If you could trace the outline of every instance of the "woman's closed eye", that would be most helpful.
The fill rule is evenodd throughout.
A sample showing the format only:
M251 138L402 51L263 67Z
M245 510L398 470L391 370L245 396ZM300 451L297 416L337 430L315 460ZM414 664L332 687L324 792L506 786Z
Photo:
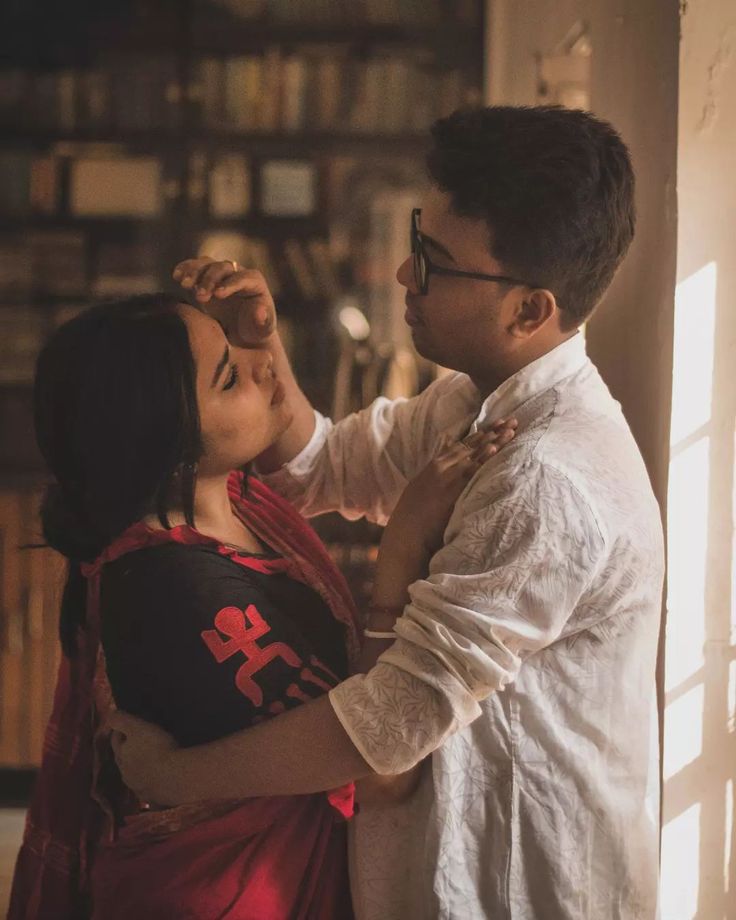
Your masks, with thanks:
M239 376L239 372L237 366L233 364L231 367L230 373L224 385L223 386L223 390L228 390L232 388L237 381Z

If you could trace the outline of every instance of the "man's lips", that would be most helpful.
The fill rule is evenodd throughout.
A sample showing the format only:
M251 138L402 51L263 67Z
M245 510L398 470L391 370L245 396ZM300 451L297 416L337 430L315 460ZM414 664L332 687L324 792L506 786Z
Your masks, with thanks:
M405 299L406 310L404 318L406 323L410 326L417 326L422 324L421 316L413 309L411 304Z

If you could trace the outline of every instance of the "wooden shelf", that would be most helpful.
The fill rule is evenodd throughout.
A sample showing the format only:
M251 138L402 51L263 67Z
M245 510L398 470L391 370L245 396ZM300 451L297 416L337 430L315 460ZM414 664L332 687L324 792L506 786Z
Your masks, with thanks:
M289 155L300 157L321 153L337 154L360 153L418 154L426 147L428 142L427 134L367 134L339 132L279 133L240 132L232 129L212 127L195 129L189 136L192 142L204 147L213 148L224 146L237 146L240 151L246 144L248 149L242 152L266 155Z
M379 152L413 154L422 151L428 144L427 134L368 134L341 132L276 133L239 131L229 128L198 126L186 132L182 129L139 131L92 130L76 129L70 132L51 130L27 130L19 128L5 128L0 139L0 148L46 148L53 145L76 144L101 144L163 152L172 147L180 151L183 145L216 149L220 147L237 147L241 152L246 144L248 151L265 155L290 155L300 157L316 153L372 153Z
M315 24L252 22L234 21L217 24L205 23L195 25L189 39L190 50L196 54L238 54L262 50L265 45L295 46L314 44L337 44L362 47L381 45L410 49L431 47L451 43L453 47L469 49L482 42L482 28L458 25L454 22L440 22L432 26L425 25L415 28L408 24L373 24L369 23Z
M222 230L231 230L250 235L267 238L302 236L325 236L329 227L329 222L325 215L320 213L305 217L281 217L269 216L256 213L234 217L218 217L206 213L201 215L188 214L181 219L190 230L216 232Z
M0 231L6 231L20 228L25 229L78 229L82 231L90 231L110 229L126 229L132 225L139 230L143 226L149 226L153 228L167 218L167 213L154 216L79 216L67 214L58 214L48 215L44 214L10 215L0 215Z
M435 22L374 22L336 17L323 21L281 21L265 18L246 19L228 14L214 7L208 12L194 10L172 22L162 19L135 19L111 24L97 23L94 27L95 42L102 50L112 46L117 51L129 49L133 52L155 50L178 52L183 41L189 51L219 54L228 52L259 51L267 44L292 45L322 44L365 45L387 45L409 48L433 46L451 41L455 44L474 45L482 40L482 23L471 24L448 17L439 17Z
M306 217L275 217L255 213L237 217L221 217L205 214L184 213L179 219L180 226L194 232L236 231L248 235L267 238L315 236L323 237L327 233L329 222L325 215L319 213ZM21 230L78 230L82 232L92 232L139 235L143 232L154 232L168 222L172 215L166 212L159 215L147 217L110 215L106 216L77 216L69 214L46 215L42 214L18 215L14 216L0 215L0 233Z
M188 54L195 56L228 56L262 51L266 46L277 45L288 48L320 44L349 46L360 52L379 46L402 49L440 48L443 55L450 54L455 57L472 54L483 45L483 25L473 26L459 24L453 21L439 21L436 25L384 24L358 23L353 24L248 22L237 19L218 23L195 24L190 28L177 24L168 28L160 23L131 23L117 28L95 27L88 37L71 44L49 37L41 48L29 38L21 36L17 48L8 49L8 60L32 54L36 55L36 65L50 68L71 67L82 69L104 65L105 55L112 48L116 53L145 54L165 53L177 56L185 44Z
M124 148L134 147L159 151L163 148L174 146L180 148L186 136L183 129L179 128L132 131L118 131L113 128L105 129L92 129L76 128L70 132L60 128L27 128L19 126L4 126L0 138L0 148L47 148L53 145L78 144L101 144Z
M61 212L0 214L8 288L15 278L16 288L0 298L5 321L27 325L37 347L66 310L111 298L92 294L98 281L137 268L162 290L177 291L168 274L177 261L194 253L204 232L233 231L268 243L253 247L254 259L269 265L281 285L276 300L279 315L291 321L295 369L306 395L321 412L331 411L338 348L327 297L303 297L324 290L345 289L366 302L375 273L368 208L376 196L371 170L390 187L419 180L429 131L413 132L482 87L484 3L438 4L446 16L435 22L368 23L339 19L328 22L242 21L197 0L128 0L123 4L85 4L85 17L71 15L67 4L36 4L34 0L19 0L0 12L0 43L9 96L0 101L0 147L8 177L6 207L27 201L18 191L30 182L28 201ZM38 497L47 476L35 441L30 361L16 364L16 382L0 383L0 652L0 766L21 767L39 763L58 656L58 602L64 562L48 549L23 553L17 547L38 540ZM166 193L161 213L153 217L77 216L68 212L74 199L72 160L97 153L91 145L107 146L112 154L158 157ZM276 218L258 213L265 159L311 159L317 176L317 213L307 218ZM359 602L367 601L377 527L328 515L316 525L343 567ZM243 154L254 212L239 218L208 215L207 194L224 189L229 167L224 154ZM76 295L23 291L30 278L15 267L16 245L27 243L30 256L70 269L66 279L82 288ZM261 123L301 125L298 131L247 131L231 126L261 116ZM255 105L256 91L278 86L279 99L266 108ZM32 249L32 236L55 237L62 237L84 236L83 246L65 239ZM366 133L347 130L350 124L390 125L396 133ZM312 237L333 245L331 275L319 270L325 250ZM478 14L478 25L451 20L458 8ZM285 12L312 11L306 0L294 1ZM381 5L341 4L344 11L381 9ZM26 164L26 151L36 160L51 154L59 162ZM250 59L277 48L262 65ZM282 104L286 93L299 95L288 108ZM209 57L225 59L220 66L202 62ZM338 61L337 75L321 61ZM402 65L385 69L384 64L400 57ZM334 130L309 130L316 125L332 125ZM54 283L64 289L61 270ZM210 183L209 169L220 172Z

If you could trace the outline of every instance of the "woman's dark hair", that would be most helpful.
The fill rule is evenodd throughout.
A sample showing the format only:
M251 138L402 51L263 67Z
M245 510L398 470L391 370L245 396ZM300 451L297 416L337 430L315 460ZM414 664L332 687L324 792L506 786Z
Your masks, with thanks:
M176 482L187 522L193 526L194 469L203 450L196 394L196 375L186 324L176 309L177 298L163 294L152 294L92 307L59 328L41 351L37 365L34 392L35 427L39 447L54 480L45 493L41 511L44 540L70 560L69 575L62 601L60 632L65 654L74 654L78 627L85 622L86 586L79 564L94 560L113 539L146 514L157 512L163 526L168 528L167 501Z
M576 328L588 318L608 287L633 238L635 222L634 175L627 148L612 126L588 113L555 106L527 107L496 106L462 109L436 122L432 129L433 144L427 159L430 176L440 189L450 194L454 211L462 216L486 219L490 231L493 256L501 262L504 272L545 286L555 294L566 328Z

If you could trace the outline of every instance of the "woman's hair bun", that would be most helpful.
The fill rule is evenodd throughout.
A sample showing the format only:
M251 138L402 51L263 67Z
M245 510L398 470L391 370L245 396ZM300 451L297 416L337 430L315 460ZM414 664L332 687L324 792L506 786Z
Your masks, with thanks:
M107 542L104 536L96 533L80 508L76 507L77 502L72 502L58 483L54 482L48 486L41 504L41 518L43 535L47 544L75 563L93 561L102 551Z

